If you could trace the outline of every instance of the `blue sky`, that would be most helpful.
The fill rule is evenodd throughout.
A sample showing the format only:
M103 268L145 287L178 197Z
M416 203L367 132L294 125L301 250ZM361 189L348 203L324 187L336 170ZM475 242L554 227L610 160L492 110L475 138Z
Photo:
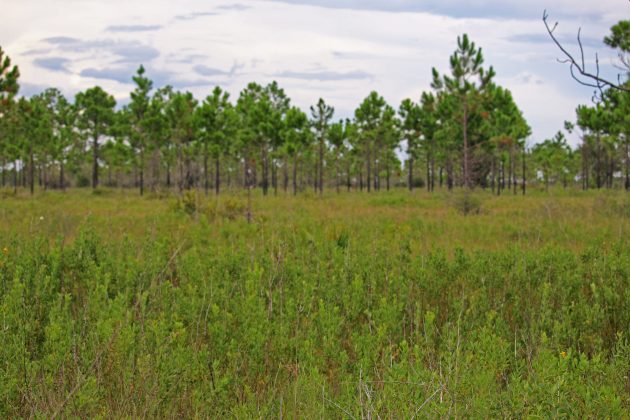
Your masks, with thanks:
M544 8L548 10L552 21L559 20L558 36L575 52L575 36L580 26L588 60L593 60L595 51L599 52L602 71L614 78L615 55L601 41L611 25L630 15L630 3L625 0L557 0L553 1L445 0L414 1L410 0L182 0L177 3L165 0L141 1L109 0L5 0L4 13L8 15L0 28L0 44L21 68L22 94L33 94L49 86L59 87L69 96L97 84L114 94L119 102L125 102L132 88L131 76L142 63L157 86L168 84L192 92L201 100L216 84L226 89L235 97L250 80L265 83L276 79L297 105L305 109L322 97L335 106L337 118L351 116L355 107L372 90L377 90L396 108L403 98L419 99L422 90L428 90L433 65L443 72L448 70L448 57L455 48L457 36L465 32L484 49L486 64L495 66L498 83L510 89L533 129L531 144L549 137L573 116L576 105L590 102L592 89L581 87L572 81L566 67L558 63L559 52L547 37L541 18Z

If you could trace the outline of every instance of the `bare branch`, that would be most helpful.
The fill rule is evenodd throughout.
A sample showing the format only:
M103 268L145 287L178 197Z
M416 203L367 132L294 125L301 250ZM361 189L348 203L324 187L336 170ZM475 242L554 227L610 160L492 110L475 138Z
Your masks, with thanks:
M577 39L580 51L581 65L566 48L565 49L554 34L559 22L554 23L553 27L549 26L547 10L544 10L542 19L546 29L550 37L566 58L558 61L564 64L569 64L571 75L576 81L582 85L595 88L599 90L599 94L603 95L603 89L607 87L627 92L630 92L630 87L625 86L620 81L621 77L618 75L618 82L615 83L603 78L600 76L599 59L596 53L596 73L594 74L586 70L586 62L584 56L584 51L581 39L581 28L578 30ZM630 64L625 62L627 60L622 60L623 65ZM592 82L585 81L585 79L592 81Z
M578 28L578 44L580 47L580 55L582 55L582 67L583 69L586 68L586 64L584 64L584 49L582 46L582 40L580 39L580 35L582 32L582 28Z

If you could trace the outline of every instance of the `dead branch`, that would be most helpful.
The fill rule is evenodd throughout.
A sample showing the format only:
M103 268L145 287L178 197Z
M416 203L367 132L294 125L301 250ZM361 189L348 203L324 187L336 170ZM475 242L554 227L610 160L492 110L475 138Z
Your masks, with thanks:
M588 71L586 67L583 45L581 39L581 28L578 30L577 39L580 52L580 61L578 62L574 57L559 41L554 33L558 25L558 21L554 23L553 27L549 26L547 10L543 11L543 22L548 33L551 38L564 55L565 59L558 59L559 63L569 64L572 78L582 85L594 88L599 92L600 98L603 94L603 88L611 88L627 92L630 92L630 87L624 86L621 80L621 75L618 75L618 80L616 83L609 80L605 79L600 76L599 59L597 53L595 56L595 73ZM624 59L622 63L626 64Z

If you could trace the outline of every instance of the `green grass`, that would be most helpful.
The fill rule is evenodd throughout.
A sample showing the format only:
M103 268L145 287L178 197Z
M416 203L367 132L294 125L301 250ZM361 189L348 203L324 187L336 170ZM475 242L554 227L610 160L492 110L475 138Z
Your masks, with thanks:
M104 191L96 195L87 190L3 198L0 206L0 294L0 416L157 417L183 416L256 418L429 417L572 417L627 418L630 407L630 280L630 199L620 192L533 191L527 197L474 193L481 204L481 214L461 215L456 194L418 192L363 193L265 197L254 194L252 225L244 220L246 198L241 192L219 197L139 198L134 191Z

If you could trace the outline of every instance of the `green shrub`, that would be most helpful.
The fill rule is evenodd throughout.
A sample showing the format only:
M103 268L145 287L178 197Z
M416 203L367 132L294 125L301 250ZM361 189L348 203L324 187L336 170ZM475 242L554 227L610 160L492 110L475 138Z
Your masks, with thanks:
M85 188L91 186L91 180L87 176L80 174L78 174L76 180L76 186L79 188Z
M180 195L175 203L175 210L182 212L190 216L197 214L199 205L199 200L198 193L194 190L189 190L185 191Z
M12 188L0 188L0 199L4 199L16 197L17 196L17 192Z
M456 193L452 199L453 206L460 214L465 215L476 215L481 213L482 207L481 199L477 196L470 192L464 192L460 193Z

